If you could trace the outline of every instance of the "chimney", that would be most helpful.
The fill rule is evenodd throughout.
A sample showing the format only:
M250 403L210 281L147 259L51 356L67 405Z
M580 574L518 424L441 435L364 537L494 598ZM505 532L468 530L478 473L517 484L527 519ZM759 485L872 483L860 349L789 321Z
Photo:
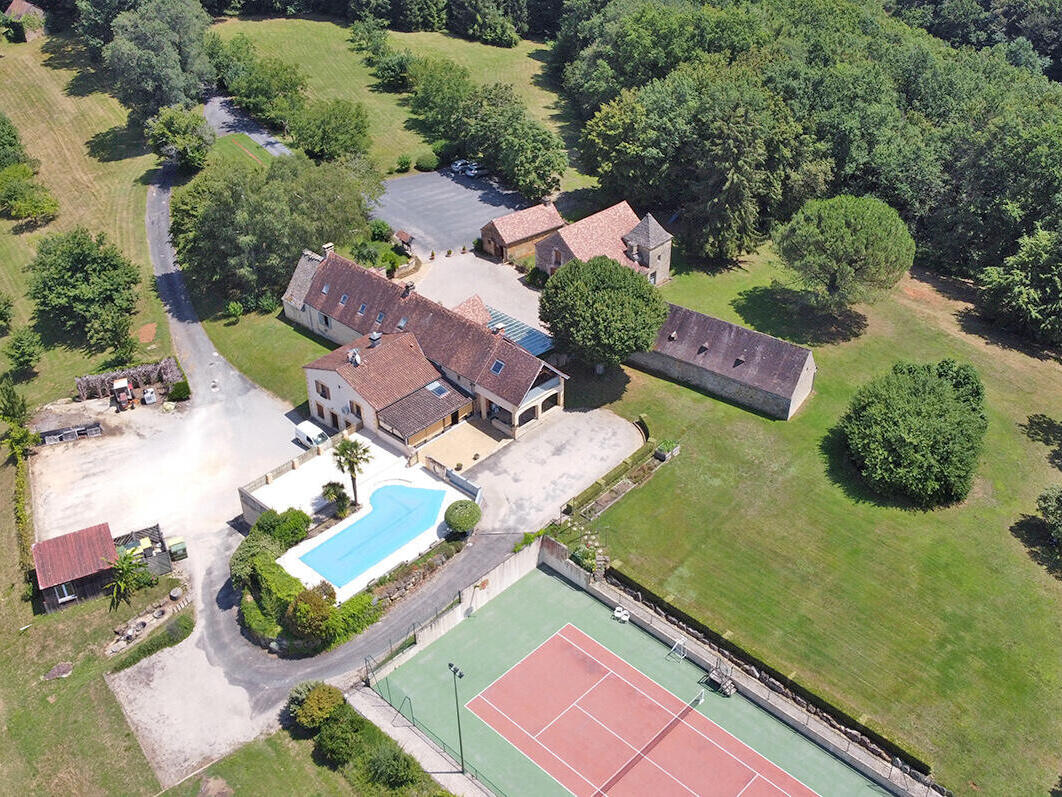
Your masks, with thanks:
M322 244L322 250L325 258L334 252L334 243L330 242Z
M501 323L495 326L493 330L494 334L503 335L505 330L505 324Z
M415 287L413 283L409 282L404 284L404 289L402 294L402 298L406 298L414 291Z
M370 344L370 348L376 347L382 338L382 334L378 331L375 331L369 334Z
M361 364L361 358L360 353L358 348L351 348L348 352L347 357L349 363L356 367Z

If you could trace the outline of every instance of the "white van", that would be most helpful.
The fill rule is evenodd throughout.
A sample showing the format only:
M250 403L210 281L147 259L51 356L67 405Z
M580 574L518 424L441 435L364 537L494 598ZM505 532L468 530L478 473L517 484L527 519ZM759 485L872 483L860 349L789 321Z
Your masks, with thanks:
M329 435L312 421L308 420L296 424L296 440L302 444L309 448L322 444L328 440Z

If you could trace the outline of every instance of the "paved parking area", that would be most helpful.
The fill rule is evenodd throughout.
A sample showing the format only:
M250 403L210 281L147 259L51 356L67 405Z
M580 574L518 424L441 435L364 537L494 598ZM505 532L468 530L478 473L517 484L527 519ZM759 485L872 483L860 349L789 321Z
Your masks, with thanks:
M483 225L495 217L526 206L526 201L517 193L499 189L484 179L472 179L440 170L436 172L420 173L395 178L385 181L385 191L373 214L386 221L395 229L403 229L414 236L414 246L424 257L432 250L442 256L449 247L459 252L462 245L471 248Z

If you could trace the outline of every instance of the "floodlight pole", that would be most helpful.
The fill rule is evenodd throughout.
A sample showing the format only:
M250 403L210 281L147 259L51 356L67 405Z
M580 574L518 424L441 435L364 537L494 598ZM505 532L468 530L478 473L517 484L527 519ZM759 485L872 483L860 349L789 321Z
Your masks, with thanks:
M457 685L458 678L464 678L464 673L456 666L452 662L447 665L453 675L455 703L455 709L459 741L459 750L461 770L463 775L465 772L465 767L463 751L463 744L460 715L460 708Z

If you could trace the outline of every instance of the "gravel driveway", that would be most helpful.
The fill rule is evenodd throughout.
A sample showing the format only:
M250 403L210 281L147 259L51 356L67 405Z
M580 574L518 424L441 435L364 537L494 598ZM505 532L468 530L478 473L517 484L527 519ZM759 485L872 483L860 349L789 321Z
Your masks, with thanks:
M502 190L483 179L473 179L440 171L408 175L387 180L384 185L385 190L373 214L386 221L395 229L403 229L414 236L414 247L425 257L432 249L440 256L451 248L459 252L462 245L471 248L483 225L496 217L526 206L526 201L518 193Z

